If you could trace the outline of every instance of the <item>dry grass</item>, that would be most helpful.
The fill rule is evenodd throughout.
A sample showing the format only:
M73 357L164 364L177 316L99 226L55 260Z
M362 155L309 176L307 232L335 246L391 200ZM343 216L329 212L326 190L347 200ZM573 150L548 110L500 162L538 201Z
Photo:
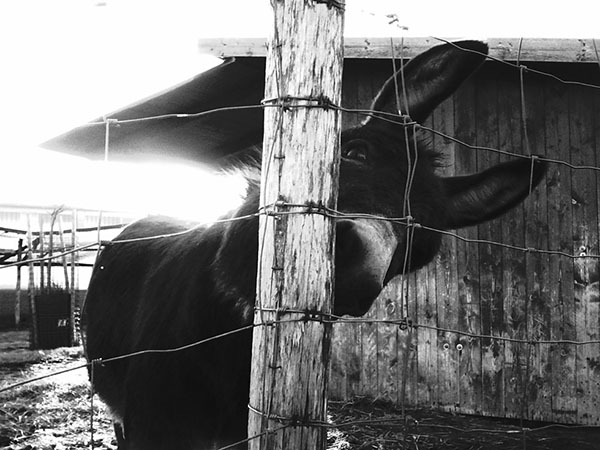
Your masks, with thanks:
M338 426L328 430L328 450L442 450L600 450L600 428L544 427L539 424L526 424L529 428L525 433L516 422L479 417L461 416L424 409L406 409L404 416L398 407L390 403L369 401L365 399L352 402L330 402L330 421ZM63 374L5 391L0 393L0 450L65 450L91 448L91 413L90 389L86 370L80 368ZM64 348L48 351L28 351L27 333L0 334L0 388L67 368L80 366L84 361L81 348ZM116 449L111 423L104 405L95 396L93 417L94 429L94 448L102 450Z
M518 421L474 416L457 415L425 409L406 409L403 415L399 407L388 402L363 399L352 402L330 402L329 411L332 421L338 425L336 439L330 441L330 450L344 450L348 449L367 450L493 450L600 450L600 428L586 427L571 427L551 424L525 423L522 428Z
M90 448L90 420L91 416L90 389L86 371L82 368L18 387L0 393L0 450L58 450ZM21 333L12 337L2 332L2 344L0 348L0 388L26 380L46 375L67 368L80 366L83 362L82 348L61 348L48 351L28 350L27 334ZM112 427L104 405L95 398L94 417L94 439L95 449L113 449L117 447L112 443ZM8 345L9 337L15 339Z
M7 445L15 449L64 449L89 448L90 440L90 416L89 387L80 385L72 386L51 383L46 383L30 385L11 391L11 395L2 397L0 415L0 445ZM103 432L96 435L94 440L97 448L115 448L110 445L112 437ZM101 424L103 429L110 426L110 422L107 418L95 417L95 427ZM96 407L95 416L100 415Z

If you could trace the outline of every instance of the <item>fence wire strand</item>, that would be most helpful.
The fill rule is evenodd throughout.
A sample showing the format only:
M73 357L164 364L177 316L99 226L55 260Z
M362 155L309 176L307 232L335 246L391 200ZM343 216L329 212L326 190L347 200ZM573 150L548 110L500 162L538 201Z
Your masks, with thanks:
M108 158L109 145L108 140L109 126L163 120L193 119L214 113L265 108L326 107L342 112L362 115L412 128L415 139L417 130L427 131L470 150L494 152L508 157L531 159L530 192L533 184L533 169L535 160L565 166L573 170L585 170L600 171L600 167L592 165L575 165L565 161L531 154L527 122L525 88L524 82L525 74L531 73L550 78L561 84L580 86L591 89L600 89L597 85L562 79L553 74L533 69L521 64L522 41L520 41L516 64L485 54L486 58L511 67L519 71L521 115L526 154L471 144L429 127L413 122L409 117L409 111L401 111L400 95L406 104L407 89L403 74L403 62L405 58L401 54L401 87L396 80L395 89L398 107L398 114L366 109L352 109L333 104L321 105L292 105L282 102L264 102L258 105L230 106L189 114L167 114L130 119L105 118L102 122L87 123L84 127L101 125L106 126L106 142L105 159ZM302 211L274 211L274 205L262 205L256 213L245 216L223 219L201 224L179 232L132 239L117 239L110 242L101 241L98 233L98 242L74 248L55 255L37 258L30 258L21 262L7 264L0 267L6 268L45 262L95 247L133 243L182 236L212 224L254 219L261 215L322 214L335 219L344 218L354 218L369 219L405 225L407 229L407 243L403 266L406 272L411 255L414 233L420 229L442 234L469 244L496 246L519 252L552 255L569 259L599 259L600 255L575 255L560 251L523 247L489 240L467 238L452 231L437 229L413 222L409 200L415 173L417 158L411 159L411 143L407 141L406 145L409 170L405 187L404 218L389 218L369 214L344 212L326 208L316 209L310 205L277 204L277 207L302 208ZM338 325L345 324L376 323L398 325L399 329L407 332L405 355L408 361L411 330L427 329L477 339L482 339L528 345L530 350L535 345L599 345L600 340L571 340L567 339L551 340L526 338L522 339L466 331L414 322L408 319L411 315L408 309L408 282L403 278L406 289L402 288L403 319L361 319L335 316L319 317L300 311L305 316L297 319L281 319L281 315L291 311L277 309L276 320L268 321L262 315L263 310L257 297L257 306L262 318L260 325L264 327L308 320L317 320ZM170 349L148 349L86 363L0 388L0 393L71 371L90 367L93 375L95 364L108 364L114 361L143 355L180 352L229 335L254 328L258 325L252 324L183 346ZM331 428L339 428L385 422L389 419L374 419L335 424L311 422L307 425ZM279 427L268 429L258 435L225 447L221 450L234 447L242 443L278 432L293 425L285 424ZM501 431L507 433L537 431L553 427L558 428L567 426L557 424L534 429L522 427L517 431ZM478 432L483 430L475 429L459 429L455 427L420 423L424 427L444 427L466 432ZM463 49L454 43L440 38L435 39L454 46L463 51L474 52L473 50ZM282 99L283 87L278 83L278 98ZM598 51L594 39L593 44L599 66ZM272 405L269 399L263 398L263 405ZM268 419L274 417L268 409L265 413ZM527 381L524 385L523 395L527 394ZM397 122L404 114L404 123ZM279 345L274 338L271 346ZM276 151L273 146L268 152ZM404 394L402 403L404 415ZM391 46L393 52L394 44L392 39ZM531 375L528 368L527 379ZM93 422L93 402L91 419ZM277 366L273 360L272 368Z

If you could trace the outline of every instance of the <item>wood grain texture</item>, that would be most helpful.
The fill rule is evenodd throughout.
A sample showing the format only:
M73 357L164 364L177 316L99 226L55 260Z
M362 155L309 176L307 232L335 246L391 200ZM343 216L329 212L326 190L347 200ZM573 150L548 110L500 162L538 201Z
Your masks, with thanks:
M504 331L503 286L503 254L501 248L493 245L484 244L477 246L479 258L479 299L480 313L480 330L473 329L474 333L501 337ZM481 345L481 355L474 354L473 357L481 356L481 371L478 383L474 383L473 390L479 389L481 404L478 409L492 412L495 415L503 413L504 387L502 382L504 358L503 354L504 344L498 340L487 338L473 339L475 345ZM475 96L476 143L480 146L510 150L501 145L500 138L501 131L506 130L501 126L500 111L502 106L500 93L502 90L497 79L492 78L478 78L476 85ZM479 239L494 241L502 234L502 223L498 221L490 221L478 226ZM477 169L481 171L499 163L501 158L497 154L485 152L477 152ZM474 402L473 406L477 407L477 397L473 397ZM475 252L474 248L469 251Z
M598 191L597 174L591 171L581 171L572 178L572 222L573 233L572 252L582 256L598 253ZM598 339L599 333L597 327L599 310L598 285L598 260L584 258L573 261L573 284L575 315L575 327L578 340ZM584 160L588 164L597 165L597 157L594 146L594 98L587 95L583 88L575 88L570 91L569 102L569 110L572 118L569 130L569 151L572 163L581 165ZM586 345L576 348L577 423L589 422L595 425L600 424L600 418L597 413L599 409L600 380L597 376L597 365L600 354L598 346Z
M526 38L522 40L518 38L487 38L490 49L490 56L502 60L514 62L518 60L523 61L546 62L597 62L592 39L542 39ZM266 39L262 38L212 38L199 41L199 49L200 53L221 57L249 56L264 57L267 50ZM345 58L386 59L392 58L392 50L389 38L381 38L356 37L345 39L344 50ZM408 58L412 58L427 49L443 42L433 37L424 38L404 38L404 48L401 47L402 41L398 38L394 39L394 54L397 56L401 54Z
M264 435L249 442L250 449L271 448L317 449L326 447L326 434L324 428L307 425L288 426L276 433L264 433L295 421L326 421L326 407L331 325L320 321L297 321L303 313L286 313L281 311L317 311L324 314L332 313L333 295L334 227L333 220L318 214L295 214L283 216L262 215L260 219L257 297L250 396L249 437ZM260 206L278 211L277 202L281 201L293 204L321 204L334 209L337 204L340 116L336 111L319 108L267 108L265 112L265 129ZM275 20L275 34L269 48L266 71L265 98L302 97L326 97L337 103L341 102L343 14L337 9L299 1L273 2ZM305 100L298 100L291 106L306 104Z
M599 259L589 258L576 259L464 242L445 236L439 256L415 276L409 295L417 324L492 335L499 338L522 339L525 343L477 337L471 338L442 330L416 328L408 374L406 404L496 416L595 425L600 421L600 347L596 344L536 343L541 340L597 340L600 336ZM470 239L484 237L500 243L575 254L599 255L600 172L592 170L573 170L561 164L550 164L546 178L520 207L489 224L458 231L459 235ZM532 153L571 163L598 167L600 151L600 90L567 85L528 72L524 73L527 135ZM481 71L435 111L430 123L435 129L472 144L487 145L515 153L527 154L521 107L519 72L496 63L487 63ZM482 150L466 148L435 135L428 138L446 154L444 175L472 173L511 158ZM400 363L406 346L405 334L383 327L376 334L382 359L378 361L379 382L373 391L365 391L369 382L357 382L352 395L393 397L392 384L384 380L383 368L388 364L394 338ZM392 73L388 61L355 61L351 64L362 67L360 76L354 79L357 107L368 107L367 96L359 100L362 82L372 91L370 78ZM537 66L562 78L600 84L597 68L585 64ZM345 347L340 364L360 377L363 353L360 336L353 335L353 344ZM382 317L382 306L401 290L388 287L373 318ZM403 386L402 365L398 369L398 390ZM455 350L458 342L464 343L461 355ZM339 324L337 330L348 329L349 324Z
M527 327L530 339L538 341L551 340L551 311L550 288L553 281L550 277L550 255L528 253L526 257L527 273L527 286L529 306ZM531 369L527 387L528 407L528 416L534 420L552 421L551 394L552 380L549 345L538 345L531 348ZM531 194L525 202L524 208L526 229L526 242L528 247L544 250L549 249L548 206L547 182L542 182ZM525 90L528 136L531 152L535 154L544 155L546 150L544 123L545 106L544 83L539 80L527 80Z
M376 326L378 346L377 362L376 360L378 378L377 397L383 399L394 402L398 400L399 387L398 384L401 365L399 361L398 352L399 333L398 326L393 324L381 323ZM395 320L400 318L400 314L398 302L398 297L393 284L381 293L379 300L376 304L377 315L375 316L380 320Z
M457 263L458 241L454 239L444 239L439 254L427 268L427 303L418 302L417 308L424 311L418 318L418 323L423 323L431 327L438 326L438 310L446 306L440 303L441 298L438 292L446 296L446 300L454 298L458 295L458 267ZM444 335L431 328L419 330L418 352L427 354L426 365L419 365L419 379L425 387L421 389L430 391L430 402L423 401L419 404L428 405L437 405L442 403L442 392L440 381L446 378L440 357L445 352L444 345ZM455 98L451 97L442 103L434 112L432 119L432 126L443 133L453 137L456 128L455 117ZM443 176L456 176L456 160L457 154L460 150L457 144L438 135L434 134L431 138L435 147L444 153ZM420 339L425 336L425 340Z
M440 321L442 327L467 331L479 331L477 322L480 314L479 303L481 285L478 270L480 258L477 249L473 244L456 240L456 259L446 259L443 263L446 267L445 272L450 273L455 270L457 275L440 281L448 284L447 290L451 293L445 303L446 309L452 311L451 320ZM472 397L480 389L474 385L482 382L470 379L471 372L476 376L481 373L480 341L476 340L469 340L463 336L452 333L446 333L446 341L450 343L449 353L457 360L456 366L457 385L452 399L455 410L460 410L465 400L468 409L473 409L474 401ZM476 105L477 92L475 83L470 83L463 86L456 92L454 106L455 136L464 142L477 143L477 129L474 125L478 121ZM457 145L455 153L455 175L471 174L477 171L478 153ZM477 226L456 231L461 236L468 239L477 239L479 236ZM458 351L459 344L463 347L463 351Z
M548 175L548 209L549 241L550 249L570 253L572 249L572 215L571 170L563 166L551 166ZM553 281L550 287L551 311L551 340L576 339L574 323L573 266L573 261L564 258L554 257L550 259L550 276ZM551 346L552 394L552 413L555 420L565 423L576 423L575 364L575 347L557 344ZM562 85L548 83L545 90L546 106L546 151L549 156L570 162L569 147L569 126L568 89Z

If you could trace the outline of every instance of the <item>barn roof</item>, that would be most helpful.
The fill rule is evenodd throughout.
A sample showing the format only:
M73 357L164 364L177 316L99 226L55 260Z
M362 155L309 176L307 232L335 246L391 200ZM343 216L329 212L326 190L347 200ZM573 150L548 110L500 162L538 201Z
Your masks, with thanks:
M507 61L552 62L598 62L598 57L595 40L591 39L512 38L487 38L491 57ZM265 39L258 39L242 38L238 39L224 38L202 39L199 46L201 53L221 57L249 56L258 57L266 57ZM346 58L389 59L392 55L391 38L346 38L344 42L344 53ZM393 38L394 54L397 58L401 55L407 58L411 58L429 48L447 40L431 37L429 38ZM451 41L457 39L447 39Z
M242 148L262 140L262 109L251 109L219 112L187 118L169 117L138 121L132 119L181 114L194 114L222 107L259 104L262 96L264 81L264 61L254 60L239 61L230 57L224 63L160 93L108 114L104 117L111 119L118 119L118 123L110 126L109 152L111 160L171 158L183 158L211 163L232 149ZM104 155L106 125L103 118L99 118L40 144L43 148L101 160Z
M170 89L106 115L105 118L117 119L117 123L110 126L110 159L131 159L182 158L212 164L220 158L250 145L262 142L263 116L261 108L228 110L203 115L198 113L215 109L260 104L264 88L264 72L266 48L264 39L211 39L200 42L200 52L224 58L224 63ZM491 57L506 61L561 62L598 62L595 42L591 40L520 39L488 39ZM106 126L103 117L44 142L41 147L100 160L104 155ZM390 39L345 39L345 58L350 59L389 59L392 55ZM440 42L433 38L394 39L393 55L409 58ZM139 121L130 120L157 116L162 118ZM172 117L178 114L192 115L185 117Z

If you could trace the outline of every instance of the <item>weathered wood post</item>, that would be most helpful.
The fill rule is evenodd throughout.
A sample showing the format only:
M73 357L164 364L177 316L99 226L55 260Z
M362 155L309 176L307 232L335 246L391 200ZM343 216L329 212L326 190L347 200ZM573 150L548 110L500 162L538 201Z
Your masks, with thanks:
M21 270L22 266L20 265L16 266L17 271L16 294L14 312L15 324L16 328L20 326L21 318ZM21 262L23 258L22 259L23 247L23 240L21 237L18 241L17 254L17 262Z
M29 262L29 281L28 286L30 306L31 322L32 322L31 329L31 348L35 349L38 348L39 338L37 315L35 300L35 281L33 257L34 256L32 231L30 218L30 214L28 212L26 216L27 220L27 259ZM41 245L43 233L40 233L40 245ZM40 266L44 265L40 262ZM43 274L41 278L43 281Z
M71 337L72 345L81 345L80 338L80 318L79 316L80 312L76 310L79 304L77 297L77 283L76 274L77 252L73 252L71 255L71 283L70 287L71 299L71 313L72 333ZM74 250L77 246L77 237L78 217L78 213L76 209L72 209L71 245Z
M337 204L340 112L326 106L328 101L340 105L343 58L343 1L272 0L275 18L274 34L269 42L267 54L265 100L265 130L262 166L258 277L249 408L249 449L325 449L327 432L321 425L326 422L326 405L331 323L326 319L332 311L334 280L334 221L321 213L320 206L335 208Z
M66 256L62 256L61 259L63 267L64 279L64 285L65 291L70 292L70 285L67 258ZM60 246L63 253L67 250L65 243L64 237L62 217L59 212L59 215L57 216L58 222L58 233Z
M42 258L44 257L44 225L43 214L40 212L38 215L40 229L39 234L39 257ZM45 264L42 260L39 264L40 270L40 292L44 292L44 287L45 281L44 270Z

